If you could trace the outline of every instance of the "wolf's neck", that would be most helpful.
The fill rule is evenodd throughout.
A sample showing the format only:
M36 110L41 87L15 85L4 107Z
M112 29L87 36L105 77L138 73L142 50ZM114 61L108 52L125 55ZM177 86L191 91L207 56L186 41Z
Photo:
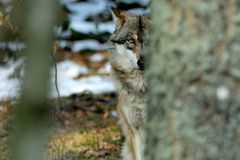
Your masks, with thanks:
M119 96L130 101L143 100L144 102L146 89L146 84L142 72L137 70L133 70L130 72L125 72L122 70L118 70L118 69L113 67L112 70L113 76L116 82L118 90Z

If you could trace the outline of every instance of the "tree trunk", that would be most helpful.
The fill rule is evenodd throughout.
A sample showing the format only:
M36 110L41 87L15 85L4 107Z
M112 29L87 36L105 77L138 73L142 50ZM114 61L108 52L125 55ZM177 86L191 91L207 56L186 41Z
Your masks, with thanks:
M148 66L146 75L148 80L149 89L147 109L148 119L146 127L146 141L145 160L237 160L240 156L240 65L240 21L239 16L240 12L239 1L235 0L226 0L208 1L188 0L184 1L174 0L152 0L152 29L148 61Z
M49 88L50 57L51 57L53 37L53 28L56 17L56 0L40 0L38 1L26 0L22 2L23 8L18 16L19 21L21 21L26 38L27 48L25 52L26 54L26 61L23 91L21 104L19 106L15 122L16 126L14 129L13 151L11 157L12 160L44 160L43 149L46 144L46 130L49 118L50 107L48 106L47 99L47 95Z

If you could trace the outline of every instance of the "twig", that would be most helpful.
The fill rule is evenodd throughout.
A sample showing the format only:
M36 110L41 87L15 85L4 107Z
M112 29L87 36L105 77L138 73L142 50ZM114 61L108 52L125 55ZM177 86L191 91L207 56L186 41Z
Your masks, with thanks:
M58 98L59 108L63 108L63 104L61 98L60 91L59 90L57 78L58 78L58 74L56 61L54 55L55 52L56 54L57 50L57 44L56 43L58 42L54 43L54 45L53 54L51 54L53 62L54 68L54 73L55 75L54 76L55 86L57 93Z

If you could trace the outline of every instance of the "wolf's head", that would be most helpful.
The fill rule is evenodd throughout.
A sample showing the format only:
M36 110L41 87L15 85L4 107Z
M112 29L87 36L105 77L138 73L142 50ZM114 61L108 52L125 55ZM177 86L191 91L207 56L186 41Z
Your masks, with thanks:
M115 31L111 37L110 40L114 45L114 52L111 54L114 54L115 63L118 63L117 66L122 67L126 69L132 70L134 69L143 70L144 68L144 50L146 43L146 37L148 33L148 26L149 16L147 15L139 15L131 14L127 12L112 8L112 11L115 23L116 23L116 27Z

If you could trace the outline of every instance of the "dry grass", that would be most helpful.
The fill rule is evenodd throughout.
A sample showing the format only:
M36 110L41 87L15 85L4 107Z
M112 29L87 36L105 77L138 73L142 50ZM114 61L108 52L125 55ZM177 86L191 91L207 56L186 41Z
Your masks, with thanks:
M100 101L93 99L88 100L88 102L83 102L83 99L80 98L81 103L74 102L68 99L69 105L75 107L66 109L58 110L54 115L54 124L50 133L49 136L50 141L46 150L46 160L120 160L120 147L123 141L123 138L120 131L116 118L110 116L110 112L115 109L114 104L107 104L108 100L105 101L101 100ZM0 104L0 160L9 160L8 155L9 149L8 145L9 141L9 136L11 132L11 123L14 116L13 113L9 109L9 103L5 102Z
M8 145L10 141L10 134L12 126L11 124L14 116L13 117L12 111L11 111L9 106L10 106L8 102L0 102L0 160L8 160L9 152L9 145Z
M69 133L65 134L54 135L51 142L50 147L49 154L50 152L51 159L63 160L66 159L84 159L88 160L93 159L116 159L120 157L118 156L119 150L119 145L122 141L118 128L117 128L113 126L110 126L105 128L99 129L91 129L87 131Z
M113 118L109 117L105 118L104 114L94 113L84 113L78 110L69 112L63 111L57 116L61 118L57 123L55 128L52 132L51 141L48 152L51 160L97 160L102 159L106 160L108 159L115 160L119 159L119 149L123 139L117 124L117 120Z

